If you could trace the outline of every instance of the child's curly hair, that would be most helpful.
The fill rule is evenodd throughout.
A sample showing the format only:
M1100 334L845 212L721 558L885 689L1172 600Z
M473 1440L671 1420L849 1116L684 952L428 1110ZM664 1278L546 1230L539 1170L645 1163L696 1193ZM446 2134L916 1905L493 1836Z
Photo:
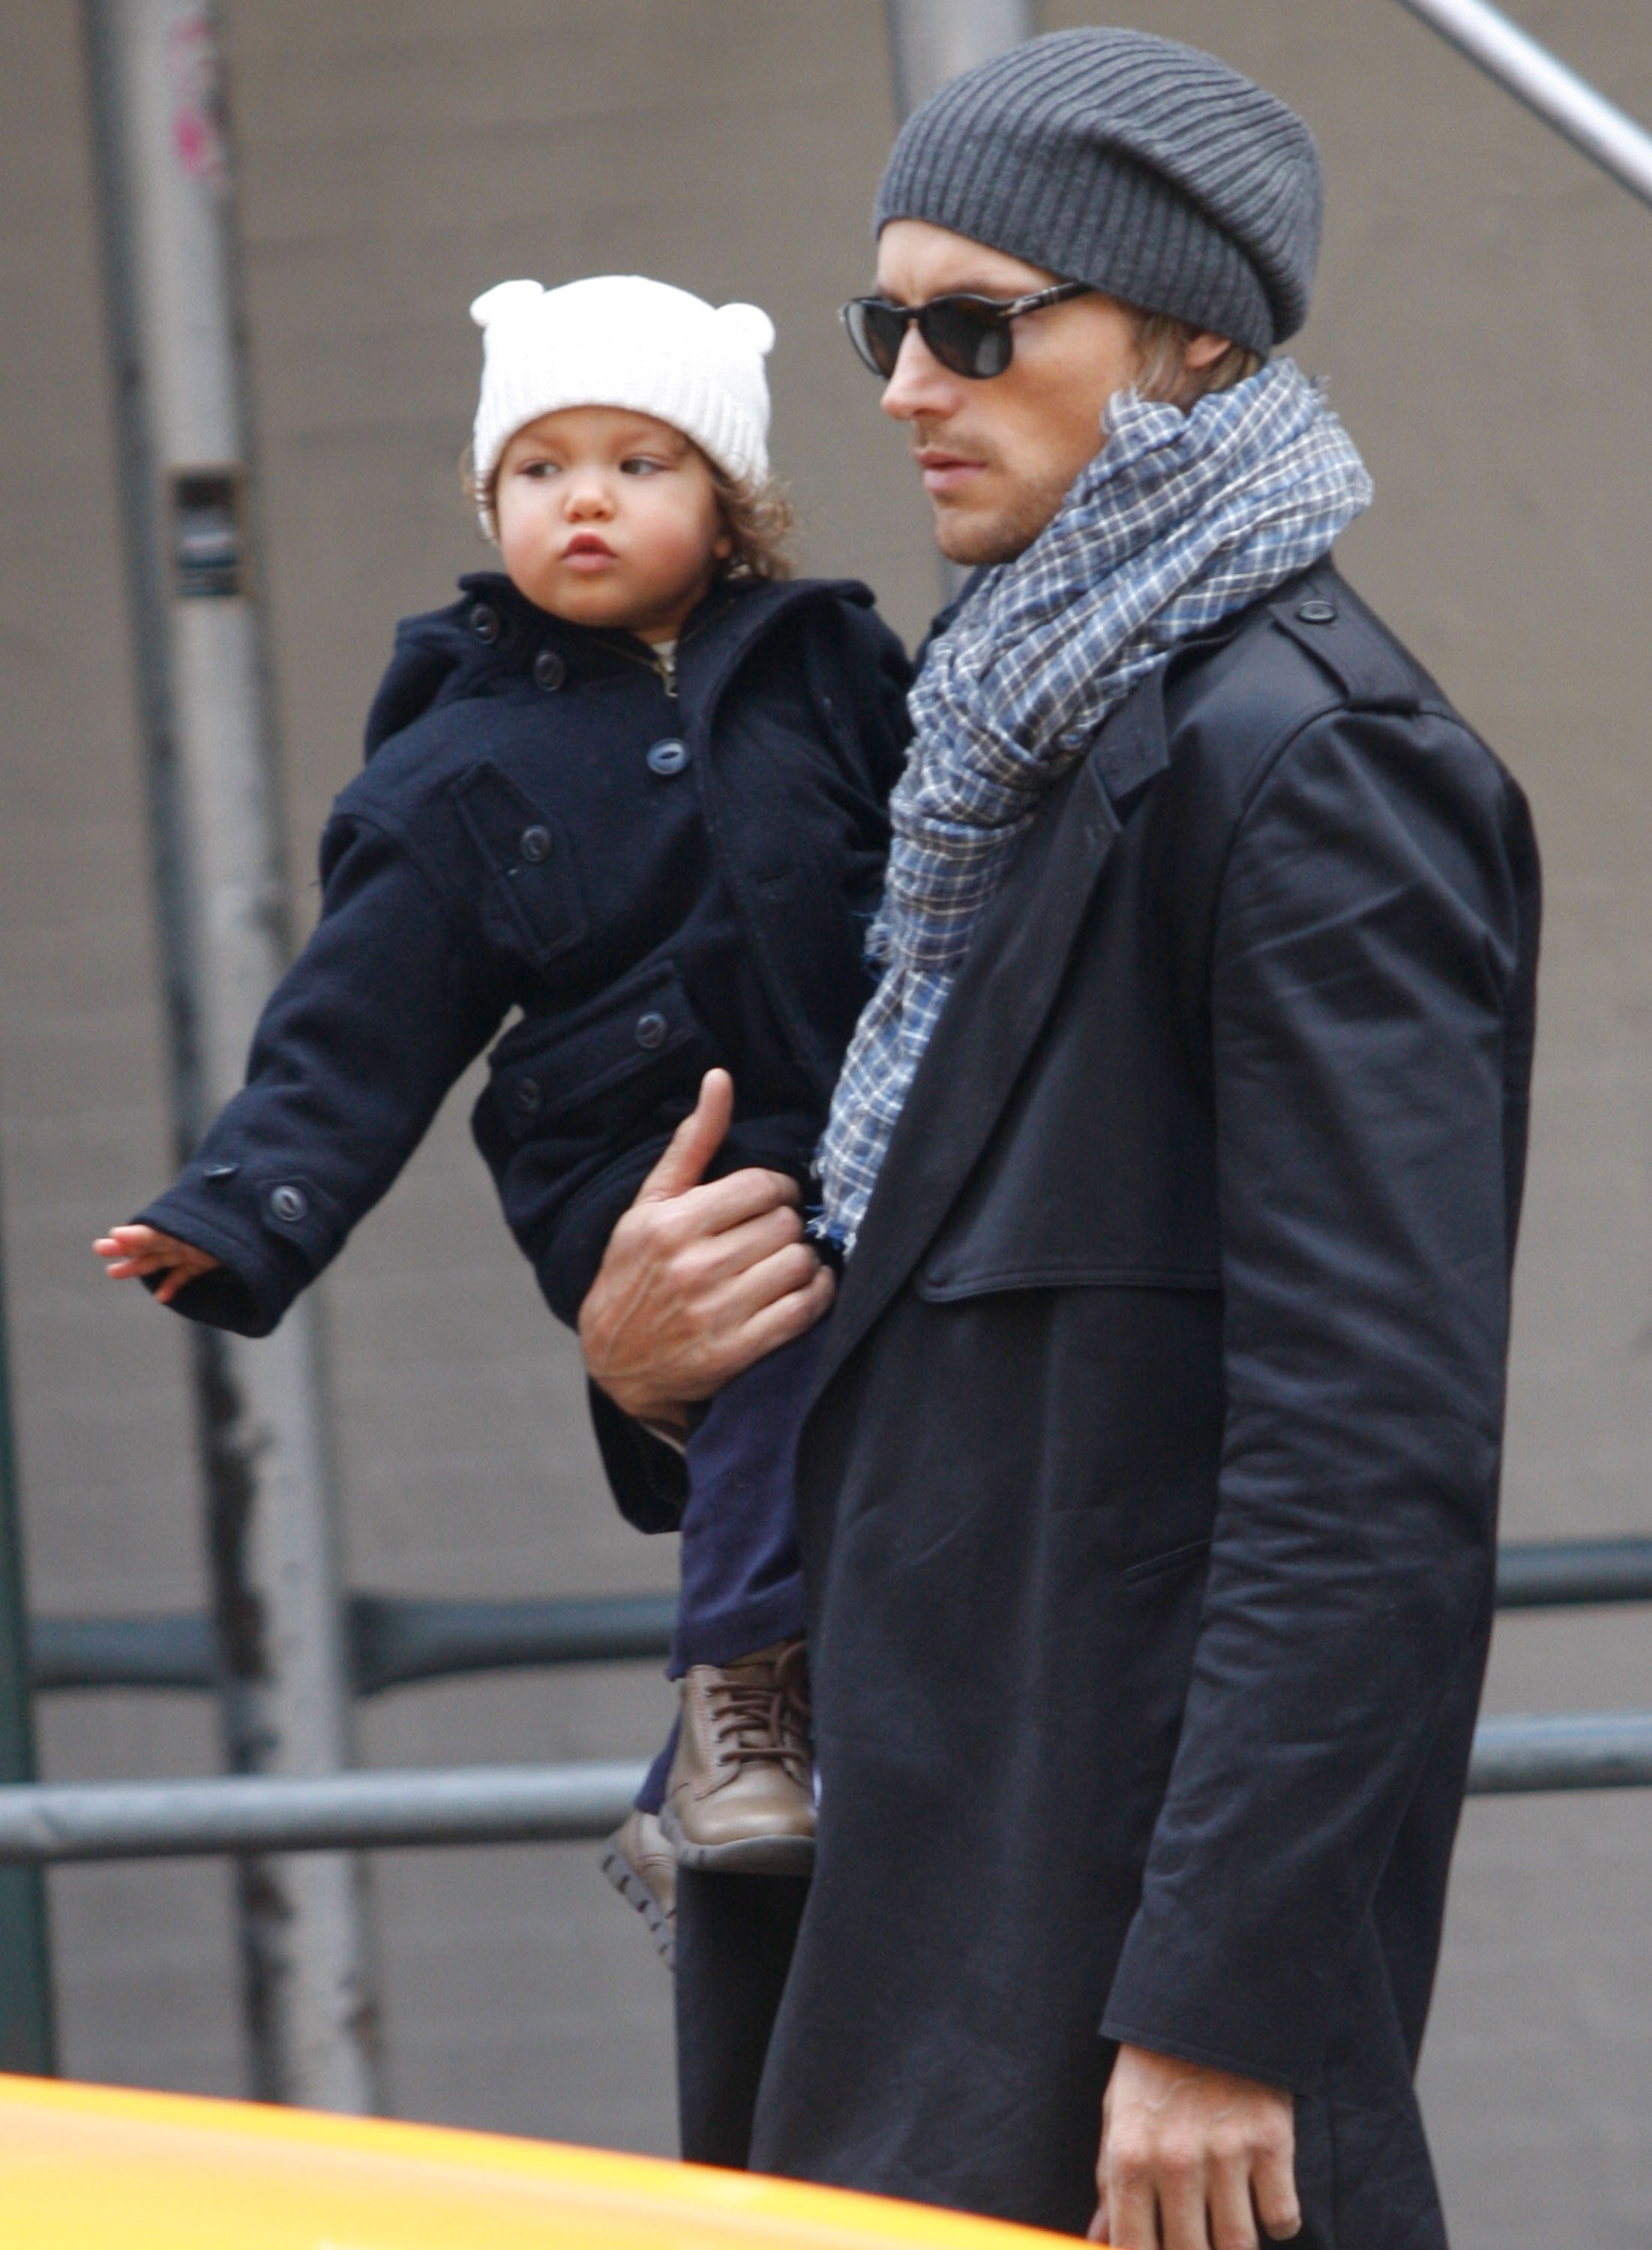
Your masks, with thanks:
M795 521L791 506L779 482L770 476L759 483L732 480L713 466L712 477L724 530L733 543L733 553L720 566L719 577L727 580L781 580L790 576L793 566L788 545Z
M788 544L795 523L794 511L781 486L772 476L757 482L733 480L708 460L722 527L732 545L732 552L719 566L718 577L722 581L782 580L791 576L793 567ZM499 467L486 480L478 480L468 447L461 460L461 482L466 496L482 513L490 538L497 539L496 506Z

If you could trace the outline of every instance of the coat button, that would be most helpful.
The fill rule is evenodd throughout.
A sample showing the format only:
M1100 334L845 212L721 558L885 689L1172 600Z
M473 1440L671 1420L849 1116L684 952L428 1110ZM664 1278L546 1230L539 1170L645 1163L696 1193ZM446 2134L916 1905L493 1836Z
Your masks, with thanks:
M514 1109L524 1116L533 1116L540 1111L543 1100L542 1090L539 1082L531 1077L517 1080L512 1087L510 1098Z
M531 825L523 832L520 839L519 848L522 859L531 865L541 864L547 857L553 846L549 830L542 825Z
M499 640L501 630L501 622L497 611L487 604L477 603L469 614L469 623L476 636L485 644L492 645Z
M268 1203L271 1214L280 1222L291 1225L299 1224L308 1214L310 1206L308 1197L300 1188L288 1183L273 1187L269 1193Z
M634 1028L634 1037L638 1046L648 1051L658 1049L667 1035L668 1026L665 1018L657 1011L649 1011L638 1018Z
M561 654L550 648L540 648L533 661L533 674L535 684L545 692L554 692L563 686L567 674L567 665Z
M685 743L678 740L668 739L655 743L646 753L646 763L655 774L663 777L672 777L682 772L689 761L689 752Z
M1302 601L1298 606L1296 613L1300 620L1310 624L1325 625L1335 621L1338 612L1333 604L1321 598L1314 597Z

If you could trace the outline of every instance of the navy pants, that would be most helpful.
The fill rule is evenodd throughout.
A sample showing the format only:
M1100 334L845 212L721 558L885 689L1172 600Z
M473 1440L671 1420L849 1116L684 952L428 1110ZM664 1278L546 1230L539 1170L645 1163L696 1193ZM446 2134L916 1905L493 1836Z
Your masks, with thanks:
M819 1325L735 1377L709 1402L686 1444L689 1494L681 1525L680 1591L668 1677L679 1678L696 1664L723 1665L804 1632L804 1599L796 1536L794 1486L797 1439L824 1332ZM676 1740L675 1729L636 1801L644 1812L659 1810Z

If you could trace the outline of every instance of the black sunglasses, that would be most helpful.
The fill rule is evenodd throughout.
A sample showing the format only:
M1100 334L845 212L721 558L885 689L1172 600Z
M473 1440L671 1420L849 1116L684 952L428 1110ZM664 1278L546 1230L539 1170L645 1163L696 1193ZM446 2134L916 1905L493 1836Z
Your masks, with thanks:
M968 379L988 379L1003 373L1013 357L1013 321L1019 316L1091 292L1091 285L1068 281L1005 301L970 293L943 294L919 306L903 306L876 296L854 299L841 308L841 318L858 355L871 370L885 379L892 376L908 326L915 324L929 352L947 370Z

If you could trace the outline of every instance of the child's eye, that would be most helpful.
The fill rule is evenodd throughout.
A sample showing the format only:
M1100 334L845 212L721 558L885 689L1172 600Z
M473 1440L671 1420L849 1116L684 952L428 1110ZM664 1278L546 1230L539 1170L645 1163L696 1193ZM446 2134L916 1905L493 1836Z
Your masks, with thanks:
M548 460L531 460L520 466L518 473L531 480L542 480L555 473L557 465Z
M622 473L633 476L650 476L664 472L669 465L658 459L640 456L628 458L621 463Z

